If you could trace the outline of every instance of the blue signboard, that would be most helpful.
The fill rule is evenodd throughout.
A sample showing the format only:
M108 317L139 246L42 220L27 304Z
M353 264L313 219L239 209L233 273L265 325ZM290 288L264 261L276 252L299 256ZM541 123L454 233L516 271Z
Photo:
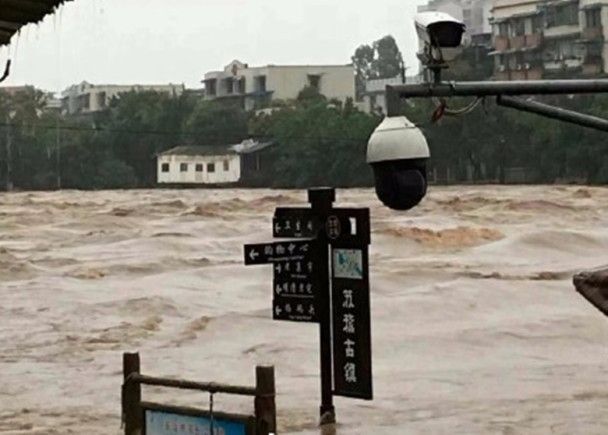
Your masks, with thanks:
M210 418L181 415L158 411L146 410L145 415L145 421L146 435L190 435L247 435L247 431L246 424L242 422L225 420L220 418L213 420L213 434L211 432L211 427L212 423Z

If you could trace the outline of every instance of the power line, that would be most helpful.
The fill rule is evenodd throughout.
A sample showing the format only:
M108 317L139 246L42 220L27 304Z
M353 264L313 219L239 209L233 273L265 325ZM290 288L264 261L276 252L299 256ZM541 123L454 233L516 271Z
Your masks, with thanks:
M102 132L113 133L150 135L165 136L195 136L201 139L211 139L215 140L219 137L226 138L235 138L235 140L242 140L243 135L239 135L235 134L231 136L218 131L216 135L211 135L208 131L204 132L173 131L163 130L145 130L123 129L100 127L69 126L63 125L60 128L55 125L34 124L24 125L12 123L0 122L0 127L19 129L30 129L53 130L85 132L94 132L98 133ZM289 136L289 139L310 140L326 140L355 143L359 143L363 141L367 142L368 137L355 138L324 136ZM247 134L247 138L263 140L272 140L273 136L255 135Z

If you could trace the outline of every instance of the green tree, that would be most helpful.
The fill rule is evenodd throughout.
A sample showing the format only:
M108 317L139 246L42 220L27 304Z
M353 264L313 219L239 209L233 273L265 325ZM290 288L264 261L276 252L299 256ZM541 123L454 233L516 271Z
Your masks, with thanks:
M395 39L390 34L369 45L362 45L357 48L351 59L355 70L357 99L360 99L365 91L365 84L367 80L374 79L392 78L397 76L403 72L403 58Z
M373 46L376 55L372 64L372 70L377 78L392 78L401 74L403 66L403 60L402 55L393 36L388 35L374 42Z
M375 51L373 47L369 45L361 45L356 50L351 59L352 59L355 72L356 90L357 100L361 97L365 91L365 82L370 79L374 78L373 65L375 55Z
M371 171L365 160L365 151L369 135L379 123L379 119L356 110L352 102L328 102L321 98L301 101L289 108L280 110L268 115L262 115L251 122L252 132L272 139L277 144L273 148L274 168L271 178L272 185L276 187L295 187L302 188L317 185L331 185L347 187L356 186L370 186L372 182Z
M240 105L233 103L216 102L199 100L185 121L184 128L187 134L188 142L194 145L205 146L223 145L239 143L248 136L247 128L248 118L247 114Z

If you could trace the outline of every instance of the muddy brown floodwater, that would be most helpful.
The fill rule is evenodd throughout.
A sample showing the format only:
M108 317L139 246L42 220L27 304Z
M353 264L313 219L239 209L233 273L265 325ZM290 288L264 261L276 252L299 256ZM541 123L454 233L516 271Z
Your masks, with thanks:
M271 322L271 271L269 267L245 268L242 264L242 244L270 241L272 211L278 205L304 204L307 196L302 192L258 190L158 191L24 193L0 194L0 434L120 434L121 352L140 350L144 373L252 385L256 363L276 365L280 433L318 435L318 330L312 325ZM381 207L370 190L339 190L339 205L371 206L373 223L371 269L375 401L367 402L337 398L338 434L384 434L435 433L458 434L518 433L603 434L608 426L608 321L575 292L570 277L579 270L608 265L608 190L602 188L543 187L465 187L435 188L421 206L409 213L396 213ZM145 389L145 398L207 407L205 395ZM251 403L218 396L216 409L251 412Z

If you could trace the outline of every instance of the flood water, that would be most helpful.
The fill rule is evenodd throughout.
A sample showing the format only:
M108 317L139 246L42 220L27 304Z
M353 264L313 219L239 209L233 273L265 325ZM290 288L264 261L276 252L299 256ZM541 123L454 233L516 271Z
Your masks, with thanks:
M26 193L0 194L0 434L120 434L121 352L139 350L145 374L252 385L256 363L276 366L280 434L318 434L319 378L318 331L315 325L271 321L271 267L243 267L243 244L271 241L271 216L276 206L305 205L306 193L290 191L233 190L147 191ZM570 279L576 271L608 265L608 189L540 186L536 187L435 187L418 209L402 214L381 207L370 190L339 190L338 205L371 207L373 225L371 255L372 322L375 401L369 402L337 398L338 434L384 434L433 433L460 434L517 433L602 434L608 426L608 354L608 321L576 293ZM206 395L145 388L144 399L207 407ZM218 395L216 410L252 412L252 402Z

